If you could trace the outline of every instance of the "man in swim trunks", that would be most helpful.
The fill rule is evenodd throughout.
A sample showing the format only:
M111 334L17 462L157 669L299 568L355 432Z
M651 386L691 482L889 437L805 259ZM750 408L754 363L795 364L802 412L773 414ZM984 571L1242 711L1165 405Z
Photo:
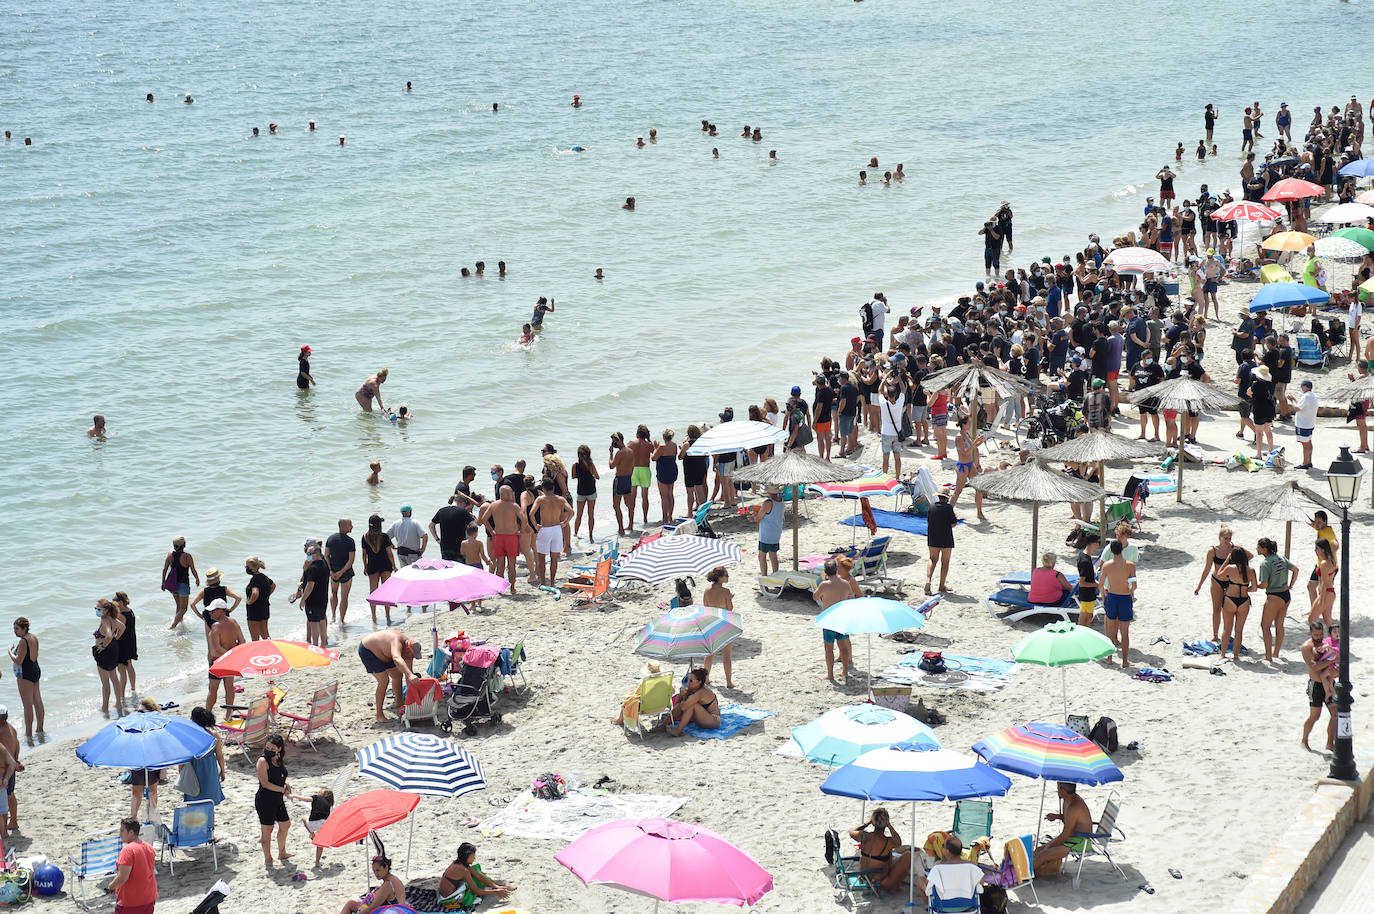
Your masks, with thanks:
M383 711L387 688L390 684L398 710L402 702L403 682L408 683L414 679L413 662L422 656L419 642L409 640L401 631L389 629L367 634L358 645L358 654L366 671L373 676L377 684L375 695L375 719L381 723L388 720Z
M536 535L536 574L539 587L551 585L555 582L559 558L564 548L563 525L572 520L574 512L566 498L558 494L557 485L550 479L541 484L541 493L535 500L531 511L533 528ZM545 573L546 559L548 566L547 578Z
M243 632L237 622L228 617L228 604L222 599L215 599L207 609L212 623L207 635L209 650L209 659L211 664L230 649L244 642ZM234 695L234 676L219 677L211 673L208 677L208 694L205 706L207 710L214 710L221 680L225 683L225 691L226 701L232 703Z
M822 611L840 601L861 596L857 583L852 580L846 581L838 576L838 561L832 557L825 561L823 567L825 578L817 587L812 597ZM824 648L827 672L823 679L834 683L834 668L836 645L838 646L842 674L848 679L852 668L852 644L849 635L823 629Z
M640 424L636 431L636 439L627 446L635 458L631 475L631 486L642 490L641 496L644 525L648 526L649 489L652 483L651 455L654 448L649 430L646 425ZM633 526L633 496L630 500L630 525Z
M327 538L324 549L324 558L330 569L330 594L331 616L342 625L345 619L351 587L351 583L355 575L354 566L357 552L356 543L349 534L354 529L350 518L341 518L338 522L338 532Z
M612 495L612 503L618 526L618 535L623 536L626 532L626 518L622 513L622 505L628 516L628 526L633 529L633 501L632 476L635 465L635 453L626 447L622 433L617 432L612 434L609 450L609 467L614 473Z
M1086 839L1075 837L1077 833L1092 833L1094 829L1091 814L1085 802L1076 792L1076 784L1059 782L1057 786L1057 792L1063 806L1063 813L1051 813L1046 816L1047 821L1061 821L1063 825L1060 834L1035 850L1033 861L1033 869L1038 872L1042 866L1054 861L1064 859L1072 852L1083 852L1088 848Z
M1111 557L1103 563L1101 570L1102 582L1105 587L1105 633L1119 649L1121 656L1122 669L1129 668L1129 627L1134 618L1133 607L1133 597L1136 587L1136 565L1124 559L1122 542L1115 540L1110 547Z
M499 491L499 500L484 505L478 517L478 523L487 527L494 566L492 571L498 575L504 575L510 583L510 594L516 594L515 580L522 533L527 523L526 516L516 501L512 488L504 484Z
M1309 700L1309 715L1303 726L1302 744L1305 749L1311 750L1308 741L1312 728L1320 717L1324 706L1329 714L1326 748L1328 752L1333 749L1336 730L1336 712L1334 678L1330 669L1330 663L1322 659L1324 648L1323 642L1325 634L1322 621L1318 619L1309 623L1310 639L1302 644L1301 654L1308 673L1307 693Z

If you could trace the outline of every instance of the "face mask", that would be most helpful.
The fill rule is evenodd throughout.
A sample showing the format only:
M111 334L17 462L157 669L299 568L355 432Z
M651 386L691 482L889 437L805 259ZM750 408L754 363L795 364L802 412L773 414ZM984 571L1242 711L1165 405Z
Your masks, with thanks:
M1153 364L1152 360L1150 359L1144 359L1143 361L1142 359L1144 366L1149 366Z
M1190 363L1190 359L1187 357L1181 357L1180 360L1181 364L1186 365Z
M499 473L496 471L492 471L490 475L492 480L495 481L499 480Z
M94 608L94 612L97 617L103 616L103 610L98 606Z

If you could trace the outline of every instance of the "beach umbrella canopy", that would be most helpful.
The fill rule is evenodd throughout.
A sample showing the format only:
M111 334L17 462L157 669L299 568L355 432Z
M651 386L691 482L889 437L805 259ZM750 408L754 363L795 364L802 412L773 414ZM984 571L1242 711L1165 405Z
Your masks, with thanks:
M622 558L617 573L617 578L641 580L654 585L678 578L705 573L718 566L737 564L743 556L739 546L726 540L690 535L666 536L633 550Z
M377 789L363 793L334 807L324 825L320 827L312 838L312 845L329 848L340 847L363 840L370 832L398 822L408 817L421 800L418 794L388 789Z
M810 484L808 488L826 497L835 498L850 498L854 499L878 496L895 496L904 490L903 484L892 476L875 468L857 464L851 464L847 467L857 471L861 474L853 480Z
M410 565L401 567L367 597L367 602L376 605L409 606L424 606L446 602L463 603L498 595L510 587L506 579L465 563L441 559L421 558Z
M1129 393L1127 399L1133 403L1150 402L1165 410L1186 411L1197 413L1206 410L1238 405L1242 399L1235 394L1186 376L1171 379L1167 379L1147 388ZM1182 503L1184 487L1183 481L1185 460L1185 453L1181 445L1176 457L1178 475L1176 489L1176 503ZM1263 288L1278 288L1285 289L1291 286L1304 287L1297 284L1271 284Z
M892 802L936 802L976 797L1004 795L1012 784L1007 777L974 757L948 749L933 747L926 741L910 741L867 752L831 773L821 786L822 793L871 801Z
M872 672L871 634L890 634L912 628L924 627L927 614L941 601L938 596L927 599L917 607L899 601L875 597L860 597L838 601L817 615L812 627L847 634L863 633L867 635L868 658L867 667L871 694Z
M1264 284L1252 299L1249 307L1251 314L1271 309L1280 309L1304 305L1324 303L1330 299L1330 294L1316 287L1301 283L1286 282Z
M1157 457L1163 454L1164 449L1160 443L1127 438L1102 430L1095 430L1038 452L1037 459L1076 463L1097 463L1100 493L1096 498L1099 502L1099 537L1103 542L1107 539L1105 501L1106 463L1110 461ZM1032 568L1038 564L1038 558L1033 549L1032 556ZM1075 501L1084 501L1088 499L1071 499Z
M904 742L926 742L937 748L940 741L928 726L907 714L865 703L832 709L810 723L791 729L792 738L809 761L833 766L847 764L866 752Z
M989 765L1000 770L1034 778L1095 786L1125 780L1121 771L1103 751L1088 738L1065 726L1051 723L1033 722L1011 727L984 738L972 746L973 751Z
M859 477L861 471L846 466L834 464L798 450L788 450L765 461L736 470L731 479L739 482L792 487L793 531L793 571L797 570L799 562L798 501L802 488L818 483L850 481Z
M1112 656L1117 649L1110 639L1095 630L1066 621L1056 621L1048 624L1018 641L1010 653L1017 662L1060 668L1066 721L1067 717L1067 666L1091 662Z
M294 669L326 666L339 659L339 651L315 646L301 642L279 639L270 639L247 642L236 646L223 654L211 664L209 672L217 676L248 677L254 676L275 677Z
M710 456L781 443L787 439L787 429L767 423L750 420L724 422L709 429L688 448L688 456Z
M1113 249L1104 260L1104 264L1112 267L1119 273L1135 274L1164 271L1171 268L1171 261L1153 249L1141 247L1124 247Z
M1374 399L1374 375L1367 374L1347 383L1340 384L1327 389L1321 394L1322 398L1335 402L1349 404Z
M755 859L709 828L662 818L616 820L592 828L555 854L555 859L586 884L602 884L671 903L704 902L742 906L757 903L773 886L772 878Z
M1317 240L1315 244L1316 256L1338 260L1359 260L1369 252L1365 247L1352 239L1334 236L1328 236Z
M214 747L215 736L188 719L156 713L134 713L107 724L93 736L77 747L76 754L87 766L135 769L161 769L184 763L203 755Z
M1243 489L1225 497L1225 503L1228 508L1242 515L1263 520L1276 520L1285 522L1286 529L1283 555L1288 556L1291 546L1291 531L1293 522L1308 523L1317 510L1338 510L1323 497L1293 481L1268 486Z
M1275 221L1282 215L1278 210L1250 201L1235 201L1219 208L1213 214L1214 219L1220 221Z
M1262 196L1262 200L1268 202L1288 202L1313 197L1324 196L1325 190L1321 186L1298 178L1286 178L1277 182Z
M982 473L968 482L971 487L989 496L1031 502L1033 513L1031 552L1031 568L1038 565L1038 513L1041 503L1088 502L1105 498L1105 490L1099 485L1049 469L1039 462L1033 460L1004 470Z
M1029 390L1029 384L1022 378L992 366L987 366L978 361L966 364L953 366L927 375L921 382L922 388L932 393L948 388L958 397L975 402L981 402L978 396L980 388L989 387L1005 398L1025 395Z
M484 788L487 784L481 763L456 742L426 733L403 732L382 739L356 752L359 774L382 782L395 789L423 795L454 798Z
M1368 190L1356 195L1353 202L1361 204L1374 205L1374 190Z
M1364 158L1349 163L1339 169L1339 174L1344 177L1367 177L1374 176L1374 159L1368 158Z
M738 614L730 610L691 604L670 609L657 619L646 624L637 636L634 652L647 657L672 661L700 658L715 654L742 635Z
M1362 223L1368 219L1374 218L1374 207L1364 202L1338 203L1319 213L1318 221L1334 224L1353 223Z
M1361 227L1351 227L1334 230L1330 237L1346 238L1355 242L1369 251L1374 251L1374 231Z
M1261 241L1261 247L1268 250L1285 251L1302 251L1315 242L1317 238L1304 232L1289 231L1272 234Z

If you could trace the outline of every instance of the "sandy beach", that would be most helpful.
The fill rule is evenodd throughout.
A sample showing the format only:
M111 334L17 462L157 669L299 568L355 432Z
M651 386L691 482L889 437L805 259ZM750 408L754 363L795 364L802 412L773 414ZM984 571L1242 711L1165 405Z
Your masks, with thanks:
M423 799L416 813L411 880L437 876L462 841L473 841L486 872L520 887L510 901L531 911L647 911L651 902L612 890L586 887L552 859L562 841L487 836L459 824L464 817L487 818L543 771L580 772L584 783L609 775L617 792L688 797L677 817L719 831L761 861L776 883L756 908L770 913L850 908L833 887L820 853L826 825L845 830L860 823L858 804L820 794L825 768L776 753L795 727L867 694L862 674L842 686L825 682L821 639L808 596L791 590L778 600L758 597L756 531L744 517L721 514L711 524L745 552L730 581L746 632L733 649L736 689L725 689L718 665L713 683L722 701L776 712L725 740L628 736L609 722L643 662L631 653L634 633L671 597L671 585L629 588L605 608L580 609L541 593L488 600L488 614L438 613L440 635L460 628L505 647L526 636L528 692L504 695L502 724L459 739L485 766L488 788L456 800ZM1227 664L1225 677L1182 667L1182 640L1210 637L1210 599L1191 593L1219 523L1228 522L1248 549L1263 535L1283 541L1282 525L1231 516L1222 499L1238 489L1295 478L1324 494L1323 469L1356 435L1333 418L1318 424L1314 471L1258 472L1189 466L1182 505L1170 494L1152 497L1137 543L1142 547L1132 640L1135 663L1168 668L1174 681L1151 685L1101 662L1068 669L1070 712L1116 719L1122 747L1113 757L1125 774L1120 825L1129 836L1116 854L1124 879L1098 858L1087 863L1077 891L1066 875L1036 881L1045 911L1167 911L1215 909L1239 889L1327 767L1327 758L1299 746L1306 679L1298 652L1308 609L1304 586L1296 587L1282 661ZM188 910L218 877L233 890L225 910L332 911L364 889L363 853L355 847L328 851L320 870L299 822L290 831L291 865L263 869L252 800L256 781L240 752L226 748L230 771L218 817L220 872L212 873L209 852L195 850L174 876L160 868L161 911ZM1037 625L1004 623L988 615L983 602L1005 570L1029 567L1031 511L1025 505L988 499L986 523L975 520L970 491L962 502L949 590L913 647L1010 660L1009 646ZM69 743L46 747L19 778L21 830L6 846L64 861L84 832L111 827L128 811L129 788L80 764ZM286 710L300 711L314 687L340 681L342 745L331 738L291 745L287 759L293 791L303 796L340 783L339 801L379 785L340 774L355 766L352 752L402 727L372 722L372 681L349 643L331 668L285 675ZM918 685L912 693L949 719L936 731L944 746L965 752L979 738L1017 722L1060 719L1060 672L1022 665L1009 686L990 694ZM801 521L801 553L813 555L850 542L849 501L809 500ZM995 801L994 846L1032 829L1041 784L1013 776L1013 790ZM1213 322L1206 367L1223 388L1234 370L1230 352L1217 342L1257 285L1224 285L1221 322ZM918 603L926 567L924 538L893 532L888 571ZM1362 727L1370 627L1357 606L1351 653L1358 733ZM1199 437L1209 458L1236 452L1234 413L1206 416ZM1058 550L1065 569L1073 552L1061 546L1070 526L1067 505L1042 508L1040 547ZM952 822L951 804L926 804L916 809L917 841ZM1312 563L1312 531L1296 528L1292 553L1304 582ZM953 480L953 461L934 465L927 449L907 450L908 464L930 464L938 482ZM430 648L430 616L412 611L399 627ZM874 637L874 670L895 664L904 645ZM406 824L381 833L401 872L405 866ZM863 904L867 911L900 911L904 894ZM1369 568L1356 561L1351 590L1356 595L1371 583ZM910 807L892 807L894 825L909 840ZM1278 424L1275 440L1296 454L1292 425ZM1125 464L1108 469L1108 487L1116 490L1130 474ZM1126 410L1115 431L1135 436L1134 409ZM1096 815L1107 789L1081 791ZM166 784L160 803L164 819L179 796ZM1261 649L1256 608L1245 642ZM1318 394L1344 372L1339 366L1316 381ZM865 437L862 461L875 462L876 441ZM855 637L855 661L863 669L866 642ZM1012 896L1019 909L1032 899L1025 891ZM1355 555L1368 542L1356 526ZM247 682L247 696L263 691L262 682ZM790 536L783 537L783 562L790 561ZM74 909L70 896L47 906Z

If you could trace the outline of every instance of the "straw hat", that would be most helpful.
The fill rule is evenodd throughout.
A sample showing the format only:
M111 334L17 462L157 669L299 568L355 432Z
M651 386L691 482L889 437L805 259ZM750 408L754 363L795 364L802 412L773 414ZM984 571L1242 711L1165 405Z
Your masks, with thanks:
M1269 368L1265 365L1259 365L1254 371L1255 376L1266 382L1272 381L1272 377Z
M220 581L222 576L220 571L216 568L209 568L206 573L206 582L209 584L218 584Z

